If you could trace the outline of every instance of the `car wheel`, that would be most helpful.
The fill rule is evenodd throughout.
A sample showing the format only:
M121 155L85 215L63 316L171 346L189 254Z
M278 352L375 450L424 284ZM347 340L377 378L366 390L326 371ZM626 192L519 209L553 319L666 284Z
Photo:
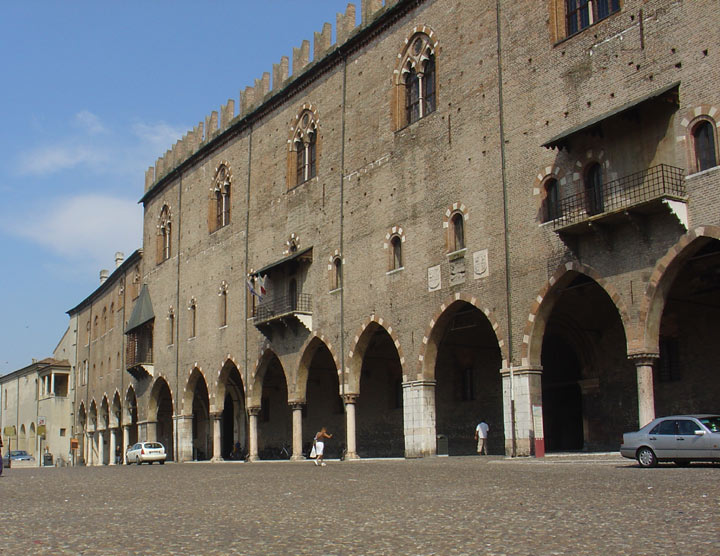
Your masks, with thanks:
M645 447L641 447L637 452L636 458L640 466L646 468L655 467L657 464L657 459L654 453L651 448Z
M674 463L676 466L681 467L687 467L690 465L690 461L688 460L675 460Z
M165 461L163 460L161 460L159 461L160 465L164 465Z
M142 463L142 462L139 457L137 457L135 462L137 465L141 465Z

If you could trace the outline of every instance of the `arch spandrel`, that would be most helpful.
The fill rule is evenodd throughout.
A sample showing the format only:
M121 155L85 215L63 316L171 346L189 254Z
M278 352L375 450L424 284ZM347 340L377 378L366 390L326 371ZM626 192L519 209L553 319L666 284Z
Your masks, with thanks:
M521 351L521 366L540 368L543 338L547 322L551 315L554 307L566 286L579 275L584 275L593 280L610 298L619 314L625 335L629 350L632 327L630 315L624 300L613 286L599 273L589 266L576 262L568 262L559 268L545 284L534 300L525 326Z
M502 366L505 367L508 359L507 348L504 339L504 334L498 321L490 309L481 307L476 297L461 293L457 293L442 303L431 320L422 339L418 360L417 375L412 377L403 377L403 381L414 380L435 380L435 365L439 345L442 338L442 333L448 325L461 305L465 303L470 305L484 314L492 328L496 338L502 359Z

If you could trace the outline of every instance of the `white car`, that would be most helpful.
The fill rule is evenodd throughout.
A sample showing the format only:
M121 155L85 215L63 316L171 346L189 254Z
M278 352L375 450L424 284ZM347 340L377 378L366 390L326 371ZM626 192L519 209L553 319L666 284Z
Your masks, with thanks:
M166 452L164 446L158 442L139 442L129 448L126 454L126 458L127 464L136 463L138 466L144 462L151 464L158 461L161 465L165 463L166 457Z

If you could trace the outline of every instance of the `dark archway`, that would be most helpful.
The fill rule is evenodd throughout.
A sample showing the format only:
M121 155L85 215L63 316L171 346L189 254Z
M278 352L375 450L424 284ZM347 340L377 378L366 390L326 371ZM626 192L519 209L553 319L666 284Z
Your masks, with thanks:
M360 390L356 405L356 420L357 452L360 457L403 457L405 452L403 421L402 365L394 341L385 328L373 322L363 331L363 336L367 334L369 339L363 354L360 378Z
M238 369L232 362L228 362L223 368L220 375L218 394L223 400L223 406L221 422L221 457L229 460L235 444L239 443L243 455L247 450L247 423L245 405L245 394L242 379Z
M258 421L258 454L261 459L278 459L287 457L281 448L285 447L286 452L291 452L292 426L292 419L291 410L288 404L288 391L286 378L281 363L275 355L270 355L262 382L261 410Z
M193 460L199 461L204 460L209 460L213 454L212 450L213 444L213 433L209 410L209 397L207 385L204 376L196 368L191 374L188 390L192 392L192 430L193 452Z
M162 443L165 447L168 460L174 459L173 422L173 404L171 392L167 382L163 379L159 379L153 387L151 399L151 409L150 418L153 418L152 409L156 410L155 418L156 422L156 440Z
M433 334L439 335L435 372L436 386L435 400L436 406L436 433L447 438L449 455L469 455L477 453L477 444L474 438L475 427L482 419L489 424L487 447L489 454L503 454L505 449L501 374L502 356L494 330L484 313L466 301L458 301L450 305L439 319Z
M339 384L337 370L333 357L326 345L317 339L318 344L308 367L308 375L306 389L306 399L307 403L303 413L303 452L308 452L315 434L324 426L333 435L332 439L325 443L325 458L336 458L341 456L346 445L345 430L345 415L343 401L339 393Z
M655 365L654 379L655 393L655 411L658 416L674 414L717 412L720 395L717 367L716 344L720 329L720 241L703 237L704 246L697 249L697 243L690 247L696 251L684 261L667 294L660 324L659 337L660 358Z
M543 337L541 361L543 367L542 382L543 415L545 446L548 451L597 450L616 450L623 432L636 429L638 416L636 371L634 365L627 359L625 331L617 308L607 293L595 280L584 274L575 273L573 278L565 281L549 316Z
M138 417L137 400L135 390L131 387L129 387L125 397L125 420L124 424L128 426L128 437L127 441L130 446L138 442ZM171 453L167 445L166 449L169 455Z

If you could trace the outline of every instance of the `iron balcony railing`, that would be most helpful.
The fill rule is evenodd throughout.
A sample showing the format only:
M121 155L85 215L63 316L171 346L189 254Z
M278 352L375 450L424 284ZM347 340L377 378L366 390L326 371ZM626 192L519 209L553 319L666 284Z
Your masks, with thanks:
M636 206L662 197L683 198L687 195L684 180L684 169L678 168L664 164L661 164L606 183L594 188L587 188L582 192L559 200L555 205L547 204L545 208L545 221L552 221L554 230L584 221L596 216Z
M276 319L296 313L312 314L312 299L310 294L304 293L298 293L275 297L264 301L256 307L253 315L255 324L265 323Z

